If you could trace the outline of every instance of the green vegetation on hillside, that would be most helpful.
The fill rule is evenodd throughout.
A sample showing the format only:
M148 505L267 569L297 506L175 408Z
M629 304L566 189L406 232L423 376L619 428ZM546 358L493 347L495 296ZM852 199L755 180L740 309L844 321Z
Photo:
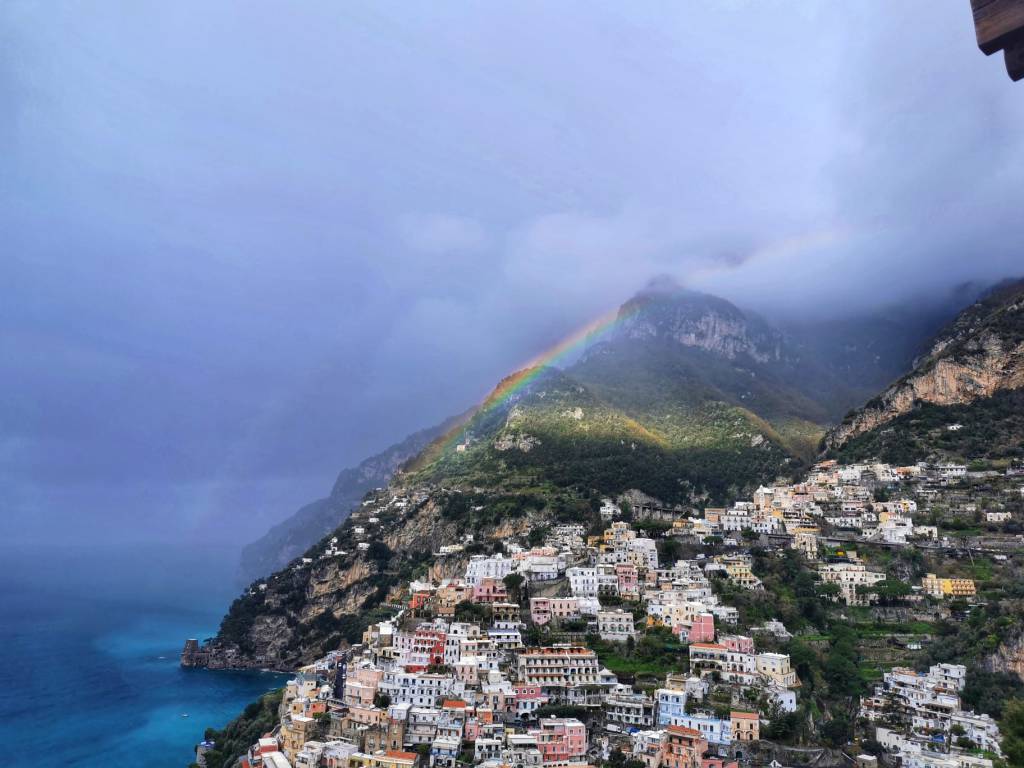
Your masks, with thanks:
M562 488L591 489L610 496L635 488L669 503L682 503L708 497L723 504L751 487L801 465L785 448L771 425L741 407L717 401L702 401L694 405L639 401L629 410L610 404L566 373L549 368L518 395L478 414L467 426L462 450L450 446L417 470L419 479L429 482L498 488L514 483L548 484Z
M229 768L235 765L240 757L245 754L249 747L265 734L270 732L278 723L278 708L283 698L283 689L278 689L249 704L241 714L220 730L212 728L206 730L204 740L214 742L215 747L206 753L206 763L209 768Z
M968 404L942 406L921 402L910 412L877 429L859 435L832 452L833 457L847 463L872 458L896 464L907 464L932 456L962 460L982 458L991 459L1024 458L1024 390L1002 390L991 397L980 399ZM961 425L953 430L948 428L953 425Z

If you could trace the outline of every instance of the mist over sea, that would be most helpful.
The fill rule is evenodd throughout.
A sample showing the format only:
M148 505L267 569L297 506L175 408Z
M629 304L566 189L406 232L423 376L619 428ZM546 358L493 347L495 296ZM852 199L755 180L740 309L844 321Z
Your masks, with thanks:
M193 760L193 748L207 726L222 726L258 695L283 684L284 676L257 672L238 673L180 669L177 658L184 638L212 636L236 589L234 575L235 558L221 547L171 548L160 546L90 547L0 550L3 566L0 578L0 646L3 650L0 672L0 739L13 765L54 766L186 766Z

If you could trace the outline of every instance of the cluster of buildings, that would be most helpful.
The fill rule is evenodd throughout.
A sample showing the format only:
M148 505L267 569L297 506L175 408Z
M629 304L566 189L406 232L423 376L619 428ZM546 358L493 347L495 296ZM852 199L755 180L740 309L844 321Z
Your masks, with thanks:
M916 502L905 498L894 501L876 501L873 496L876 488L903 481L904 477L888 464L841 466L832 461L818 464L804 482L792 485L758 488L751 500L737 503L730 509L707 508L702 518L690 518L676 522L676 528L704 536L718 535L738 543L737 535L747 531L759 534L785 534L796 537L818 534L825 524L831 528L851 531L866 539L894 543L906 543L915 538L936 538L935 527L913 525L912 517L917 510Z
M1000 735L998 725L990 716L962 710L960 695L966 683L966 667L958 664L938 664L923 672L897 667L886 674L871 696L862 698L860 714L874 726L875 739L887 750L901 757L903 768L990 768L992 761L977 754L978 750L1000 755Z
M849 605L871 605L886 574L869 568L850 547L835 548L836 534L892 546L939 541L937 528L915 522L919 501L931 490L954 487L967 476L967 467L951 464L910 466L821 462L802 483L758 488L750 500L699 514L675 509L657 518L666 536L705 543L711 536L726 545L725 553L661 563L657 541L644 535L644 524L625 522L621 506L606 499L599 510L606 529L590 536L582 524L561 524L548 530L540 547L504 541L501 553L465 555L472 538L441 548L437 556L460 558L457 578L411 581L406 606L392 619L369 626L359 646L333 653L304 669L287 685L277 727L249 749L247 768L449 768L469 764L493 768L580 768L607 760L613 745L647 768L737 768L747 744L759 741L763 722L776 714L796 711L801 684L787 654L756 648L762 633L784 641L792 636L778 620L739 634L737 608L723 603L716 579L755 593L764 588L743 545L749 541L801 551L837 599ZM961 709L965 667L945 664L921 673L895 667L860 708L882 745L907 768L992 768L977 750L998 751L999 731L991 718ZM589 636L630 648L647 632L675 634L688 657L688 673L669 672L655 689L624 684L586 643ZM973 599L977 592L973 580L928 574L914 588L912 599ZM366 511L348 541L331 540L323 557L343 556L342 546L364 546L380 519ZM392 496L384 513L396 513L419 500ZM536 637L558 637L549 644L537 644Z
M733 679L748 684L771 678L781 685L797 685L787 657L779 654L754 654L750 638L723 637L721 648L738 648L737 654L719 659L691 645L692 675L667 675L664 686L649 695L619 682L590 648L566 644L481 654L480 640L486 636L485 628L457 623L425 622L404 630L400 619L370 626L360 647L333 653L302 670L287 684L280 708L280 724L251 747L244 761L247 768L421 768L471 763L489 768L582 768L609 757L609 735L648 768L739 768L720 747L759 741L761 716L757 711L732 710L723 718L704 707L712 676L734 664L751 671ZM537 710L544 705L574 706L588 713L587 721L605 725L597 731L577 717L546 716ZM435 655L428 669L423 669L424 653ZM466 664L477 665L472 675L461 669Z
M662 568L655 543L621 521L612 521L603 534L586 539L581 525L553 528L542 546L525 549L508 543L503 554L469 557L462 578L410 583L408 605L392 619L368 626L360 646L334 653L303 669L288 683L281 706L279 726L249 749L248 766L320 768L453 768L459 762L489 767L579 768L607 758L611 741L650 768L736 768L718 748L760 739L761 714L747 707L719 711L706 700L710 689L756 686L770 690L784 710L795 710L798 682L785 654L756 652L751 637L718 633L715 622L736 622L736 610L718 603L707 574L740 564L717 559L683 560ZM558 630L560 636L582 638L593 632L608 642L628 643L650 627L666 627L689 643L690 675L667 674L664 685L653 692L622 683L582 641L527 646L523 633L530 626ZM561 579L552 597L518 595L518 603L508 593L524 584L535 588ZM564 707L578 716L550 716ZM475 607L466 619L463 605Z

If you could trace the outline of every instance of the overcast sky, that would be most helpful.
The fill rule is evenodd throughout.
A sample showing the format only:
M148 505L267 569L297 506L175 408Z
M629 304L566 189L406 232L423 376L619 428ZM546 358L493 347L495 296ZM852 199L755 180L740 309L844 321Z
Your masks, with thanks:
M475 402L500 377L662 272L770 313L853 311L964 280L1023 272L1024 84L1011 84L1000 59L978 52L967 0L842 3L636 3L74 2L4 1L0 15L0 535L14 541L254 538L275 521L328 490L338 469Z

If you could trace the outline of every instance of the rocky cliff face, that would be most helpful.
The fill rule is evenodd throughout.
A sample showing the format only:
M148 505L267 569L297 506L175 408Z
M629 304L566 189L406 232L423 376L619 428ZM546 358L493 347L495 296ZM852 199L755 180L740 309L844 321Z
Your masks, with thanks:
M779 361L783 356L783 336L757 317L746 314L726 300L705 294L673 287L660 287L646 290L622 306L619 315L620 321L619 337L636 340L669 340L686 347L701 349L731 360L745 355L760 363Z
M908 413L922 402L942 406L969 404L983 398L990 398L999 391L1024 388L1024 280L998 287L987 297L964 311L936 339L927 354L922 357L911 371L832 430L825 439L828 448L838 448L854 438L884 425Z
M1008 638L1001 643L995 652L988 657L984 666L989 672L1001 672L1014 675L1024 681L1024 635L1018 634Z

